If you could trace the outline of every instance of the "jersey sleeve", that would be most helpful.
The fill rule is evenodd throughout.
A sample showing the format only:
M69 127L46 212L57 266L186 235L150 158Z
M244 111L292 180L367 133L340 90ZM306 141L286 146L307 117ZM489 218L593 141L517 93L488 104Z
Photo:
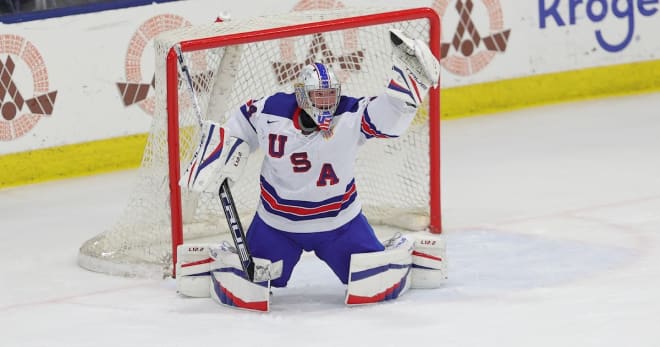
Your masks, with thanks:
M260 110L263 106L259 100L250 100L232 112L223 126L228 130L229 136L237 137L245 141L250 146L250 152L254 152L258 147L258 140L255 123L260 114Z
M402 101L386 94L383 94L376 97L366 100L362 116L360 128L361 132L365 139L380 138L396 138L403 134L407 129L414 118L416 113L416 108L408 106Z

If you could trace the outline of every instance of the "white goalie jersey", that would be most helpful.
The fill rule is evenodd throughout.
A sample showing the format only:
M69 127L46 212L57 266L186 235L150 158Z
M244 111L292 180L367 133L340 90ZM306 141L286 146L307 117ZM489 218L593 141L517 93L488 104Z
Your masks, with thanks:
M265 154L260 177L260 202L256 213L270 226L283 231L303 233L329 231L344 225L360 213L361 206L354 178L354 164L359 147L368 139L398 137L407 129L415 114L416 108L408 106L402 101L387 94L369 98L357 98L342 96L328 132L315 131L307 135L302 133L298 114L303 111L299 108L294 94L279 93L262 99L249 101L232 114L224 126L230 135L248 142L251 151L261 148Z

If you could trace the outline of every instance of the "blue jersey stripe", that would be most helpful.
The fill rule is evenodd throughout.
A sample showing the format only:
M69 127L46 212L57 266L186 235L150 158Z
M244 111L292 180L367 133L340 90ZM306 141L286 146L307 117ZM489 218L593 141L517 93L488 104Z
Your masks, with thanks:
M260 179L262 185L267 192L275 198L278 204L297 207L308 208L316 208L321 207L325 205L342 201L344 194L338 195L318 202L314 201L295 200L285 199L280 197L273 186L267 182L263 176L261 176ZM353 178L346 187L345 192L350 191L355 182Z
M357 198L357 192L354 186L354 179L347 187L347 192L352 190L350 196L344 201L345 194L339 195L319 202L296 200L283 199L276 193L272 186L265 181L262 176L262 187L265 192L261 196L262 205L269 213L283 217L293 221L298 221L311 220L320 218L335 217L342 211L348 208ZM324 209L316 212L309 212L301 211L291 212L291 210L310 209L314 209ZM327 209L322 208L327 205L341 203L338 208L334 207ZM264 194L268 194L276 201L272 205Z

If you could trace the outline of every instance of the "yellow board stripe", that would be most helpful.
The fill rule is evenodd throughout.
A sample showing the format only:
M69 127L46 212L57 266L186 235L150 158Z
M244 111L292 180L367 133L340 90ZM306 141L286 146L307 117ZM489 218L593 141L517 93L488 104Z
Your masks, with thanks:
M42 182L51 180L81 176L135 168L140 165L147 138L147 134L141 134L96 141L43 149L0 156L0 188Z
M441 111L442 119L458 118L480 114L485 114L508 111L522 108L564 102L620 95L645 93L660 90L660 60L577 70L559 73L538 75L522 78L499 81L454 88L443 89L441 96Z
M660 60L609 66L505 80L461 87L443 89L441 97L441 116L443 120L500 112L529 107L554 103L620 95L645 93L660 90ZM147 138L147 134L142 134L19 153L0 156L0 188L42 182L56 179L82 176L139 167Z

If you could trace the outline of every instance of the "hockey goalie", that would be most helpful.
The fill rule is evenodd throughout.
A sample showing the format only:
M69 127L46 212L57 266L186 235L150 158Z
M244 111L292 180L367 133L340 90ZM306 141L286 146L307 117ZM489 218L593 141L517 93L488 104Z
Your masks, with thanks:
M417 237L399 234L384 242L380 241L362 211L354 176L354 164L359 147L373 138L395 138L405 132L430 89L439 83L440 65L424 42L406 36L403 32L391 28L392 68L382 94L375 96L352 96L342 94L341 85L330 65L317 62L305 66L301 71L292 93L279 93L246 102L231 114L225 124L203 121L203 140L183 175L179 185L191 191L218 192L220 182L232 183L239 179L248 154L260 147L265 154L260 175L260 202L246 235L246 248L263 274L250 280L241 264L241 251L227 243L213 247L184 245L178 249L177 286L180 293L189 296L211 296L217 303L252 310L265 311L269 310L270 287L286 287L293 270L304 251L311 252L327 264L341 282L347 286L345 303L349 305L374 303L397 298L411 288L432 288L440 286L446 278L445 245L441 236Z

